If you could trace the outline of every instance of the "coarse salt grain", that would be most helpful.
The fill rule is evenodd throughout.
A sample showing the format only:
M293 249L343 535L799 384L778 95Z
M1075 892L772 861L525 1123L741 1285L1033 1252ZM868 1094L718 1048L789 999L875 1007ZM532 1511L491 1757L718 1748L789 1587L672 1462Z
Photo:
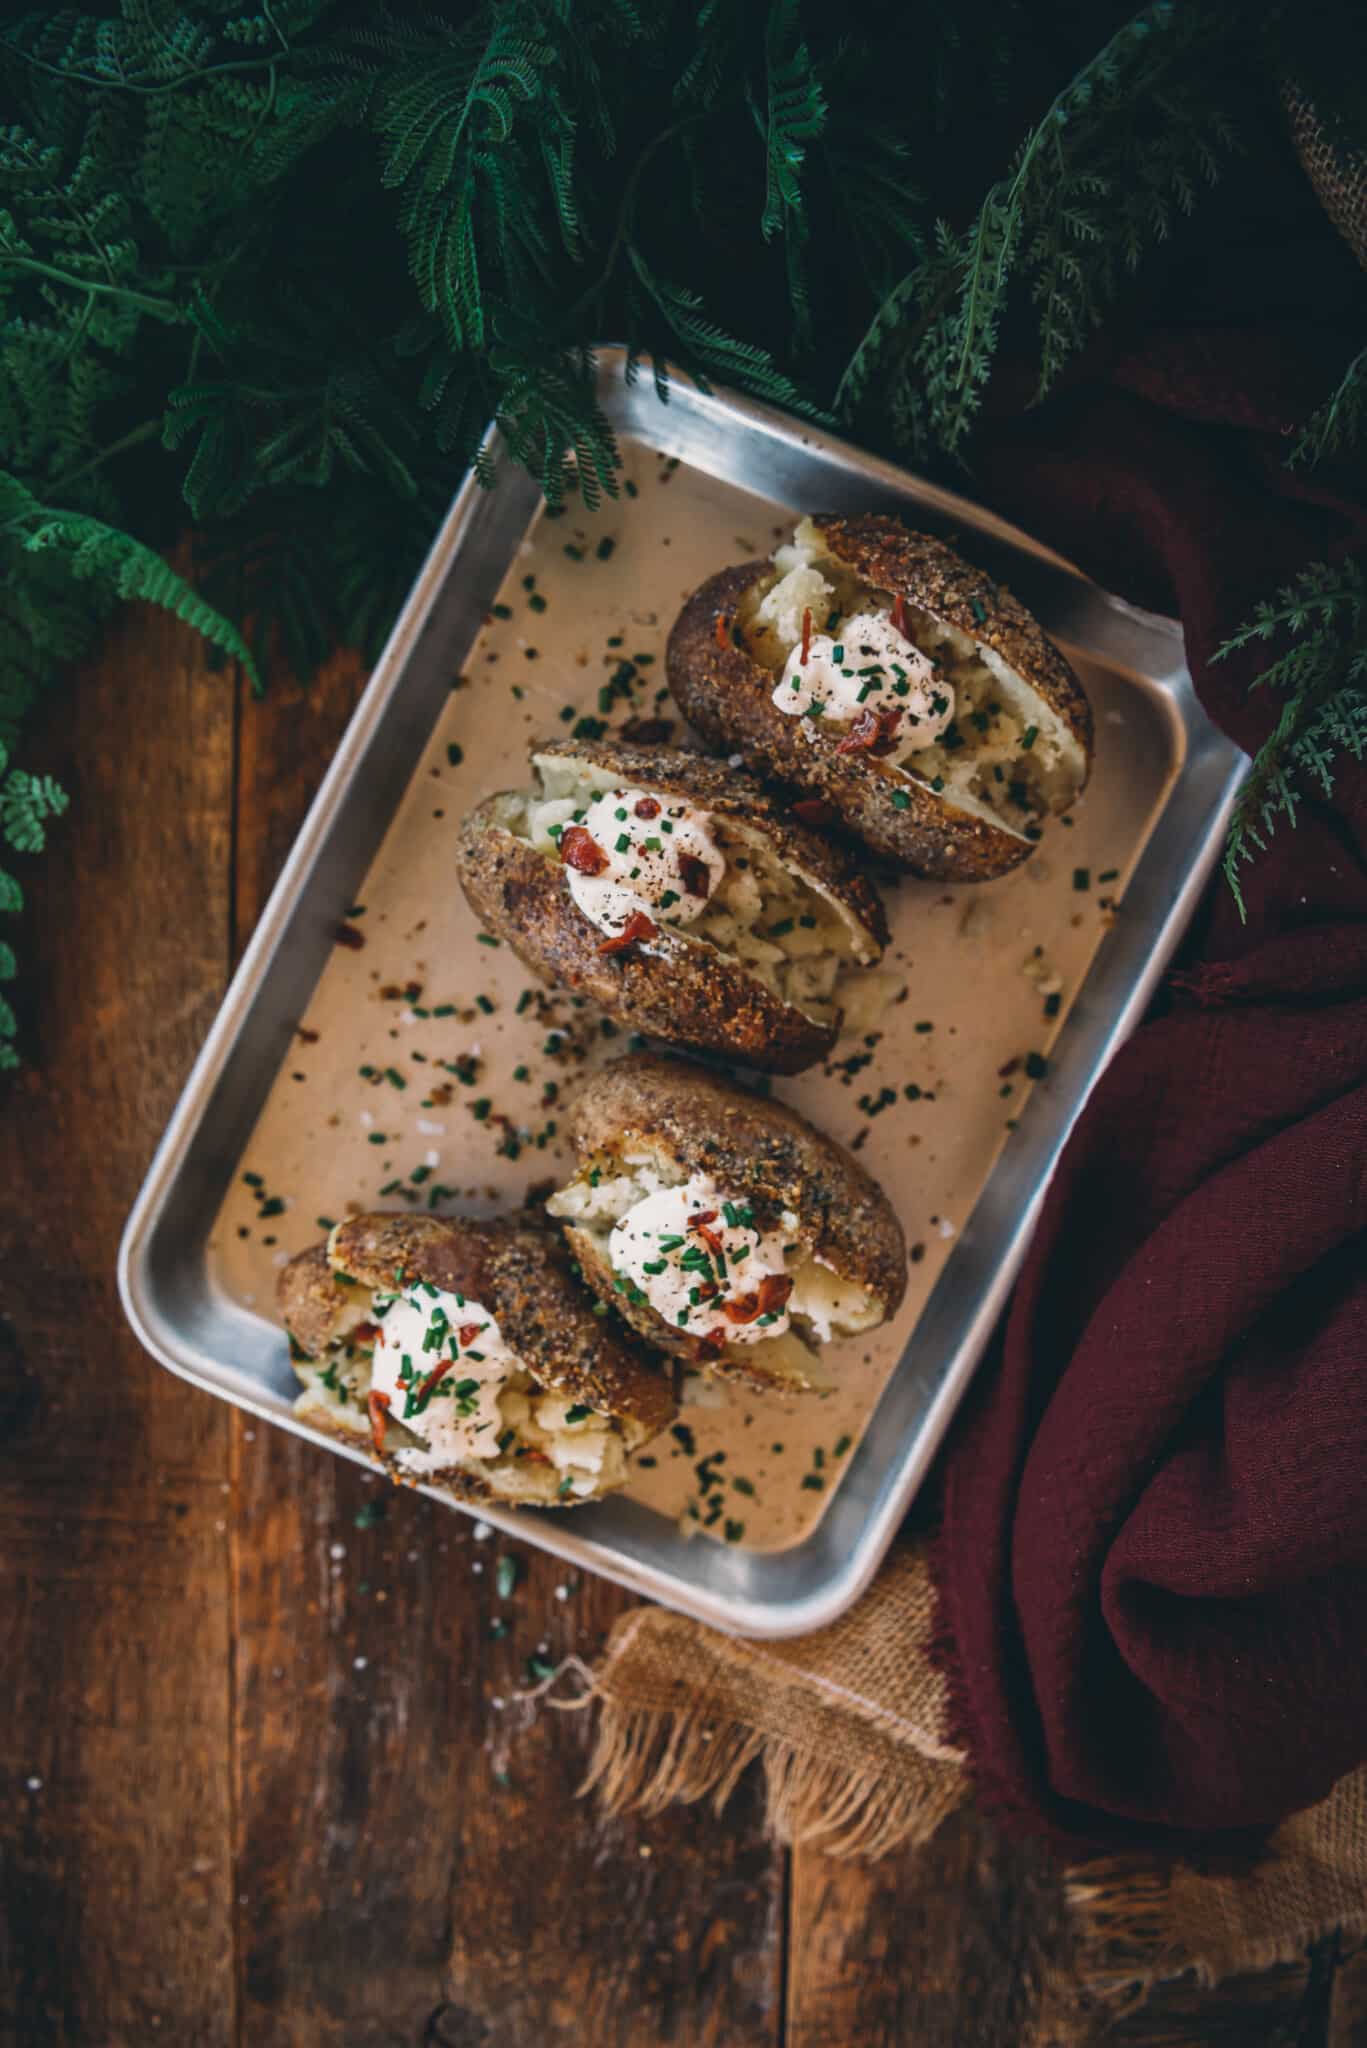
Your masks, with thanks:
M374 1125L374 1115L368 1110L364 1109L359 1112L358 1120L364 1128Z
M941 1218L938 1227L939 1235L946 1240L955 1236L955 1226L946 1218Z
M334 1559L340 1559L344 1558L346 1554L345 1545L338 1541L334 1541L329 1548L329 1555Z
M416 1121L416 1128L420 1134L429 1136L444 1135L447 1127L442 1123L419 1117Z
M434 1149L429 1149L425 1155L425 1164L430 1168L436 1168L440 1163L440 1153Z
M487 1541L493 1532L491 1525L481 1520L477 1520L474 1525L472 1533L475 1542Z
M367 1667L368 1659L364 1656L358 1656L353 1659L353 1668L359 1671L363 1670Z

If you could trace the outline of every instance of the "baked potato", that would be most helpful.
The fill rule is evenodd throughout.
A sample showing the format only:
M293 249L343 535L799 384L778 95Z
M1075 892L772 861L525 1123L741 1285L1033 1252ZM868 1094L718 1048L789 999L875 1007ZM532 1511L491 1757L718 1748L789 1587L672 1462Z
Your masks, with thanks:
M494 796L477 808L462 829L457 858L460 881L475 914L543 978L582 993L619 1023L680 1047L724 1053L751 1066L793 1073L825 1057L839 1034L850 970L874 966L888 940L885 912L874 889L822 835L806 826L745 775L693 752L601 741L549 743L531 759L538 786Z
M688 600L668 639L668 685L692 726L712 747L739 754L753 771L822 803L873 852L925 878L981 882L1002 875L1028 857L1047 816L1068 810L1087 782L1094 742L1090 708L1076 675L1036 621L1011 594L940 541L882 515L804 519L770 563L750 562L715 575Z
M580 1163L572 1180L548 1200L587 1281L658 1350L763 1390L828 1391L831 1385L819 1348L832 1339L870 1331L897 1311L905 1289L906 1253L901 1227L884 1193L853 1157L784 1103L756 1096L696 1065L637 1054L614 1063L586 1082L572 1104L568 1126Z
M333 1436L370 1444L394 1477L436 1483L460 1498L512 1505L567 1506L598 1497L625 1483L627 1457L672 1420L677 1411L669 1374L649 1367L595 1308L574 1278L557 1235L516 1223L374 1213L348 1218L282 1270L277 1293L302 1388L295 1411Z

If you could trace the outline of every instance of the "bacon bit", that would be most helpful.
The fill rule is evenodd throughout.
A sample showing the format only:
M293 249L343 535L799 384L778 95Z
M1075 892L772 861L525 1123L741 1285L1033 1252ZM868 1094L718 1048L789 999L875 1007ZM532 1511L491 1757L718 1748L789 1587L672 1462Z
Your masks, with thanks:
M706 900L710 894L711 876L707 863L699 857L686 853L680 853L678 858L680 872L685 890L689 895Z
M301 1026L296 1028L297 1035L301 1042L307 1044L313 1044L318 1042L320 1033L316 1030Z
M720 613L716 616L715 631L715 638L717 649L724 652L730 643L730 629L731 621L727 615Z
M353 925L341 922L336 929L335 937L338 944L352 950L360 950L366 945L365 935Z
M812 633L812 614L810 608L805 608L803 614L801 650L800 660L802 665L806 665L809 658Z
M780 1312L788 1300L794 1284L790 1275L767 1275L760 1282L756 1290L723 1304L723 1312L732 1323L749 1324L764 1314Z
M604 871L609 864L607 856L584 826L575 824L565 830L560 840L560 858L563 863L586 875L595 875Z
M633 717L625 722L620 730L620 737L625 743L645 746L668 744L674 732L674 721L664 718Z
M527 1446L519 1446L516 1454L518 1458L530 1463L549 1465L551 1461L548 1455L537 1449Z
M894 597L891 612L891 623L894 629L906 637L905 608L905 600L903 595L899 594Z
M356 1343L373 1345L380 1335L379 1327L374 1323L366 1321L358 1324L353 1328L350 1334L351 1342Z
M831 805L819 798L810 798L797 801L792 806L792 815L801 822L812 827L823 827L833 823L837 814Z
M1015 1072L1021 1065L1020 1057L1013 1057L998 1068L998 1077L1004 1078Z
M708 1227L715 1220L717 1212L713 1210L696 1213L688 1219L688 1228L691 1233L698 1235L714 1257L720 1257L723 1252L722 1242L717 1232Z
M879 710L867 706L854 721L847 736L837 745L837 754L844 755L868 752L876 758L890 753L895 746L897 729L903 716L900 708L891 707Z
M455 1360L446 1360L438 1363L437 1367L421 1382L416 1391L416 1401L419 1408L423 1407L430 1398L442 1378L454 1368Z
M391 1404L390 1396L382 1391L372 1389L368 1394L367 1403L373 1445L377 1456L383 1453L388 1414Z
M634 911L622 931L599 944L596 950L601 955L615 954L638 942L656 937L659 933L659 927L646 913Z
M727 1341L725 1328L719 1326L696 1339L698 1351L705 1354L719 1355L724 1349Z
M634 805L634 814L642 819L651 820L659 815L662 807L659 801L651 796L644 796Z
M466 1347L470 1346L487 1326L468 1323L458 1327L457 1335L459 1346Z

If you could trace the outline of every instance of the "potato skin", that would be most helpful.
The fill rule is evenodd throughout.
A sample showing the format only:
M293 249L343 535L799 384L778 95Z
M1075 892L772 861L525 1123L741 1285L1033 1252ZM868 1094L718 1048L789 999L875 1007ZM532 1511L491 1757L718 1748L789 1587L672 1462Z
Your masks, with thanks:
M576 1282L556 1234L500 1220L469 1220L377 1212L347 1219L333 1233L328 1247L312 1246L283 1269L278 1288L281 1312L294 1340L312 1356L320 1355L354 1292L335 1276L341 1272L368 1290L395 1288L398 1274L471 1297L490 1311L506 1340L539 1384L608 1414L632 1421L650 1435L664 1427L677 1411L668 1377L645 1364L607 1321L594 1313L592 1303Z
M840 755L833 735L808 732L771 702L775 676L743 646L734 645L728 629L769 564L754 562L727 569L707 581L686 603L670 635L666 656L667 681L685 717L711 746L740 753L753 772L824 799L870 850L927 879L977 882L1004 875L1030 855L1033 843L951 805L933 791L867 754ZM869 585L897 596L992 648L1022 674L1067 724L1091 762L1091 709L1069 665L1015 598L931 536L914 533L887 517L872 515L859 519L820 518L814 521L831 552ZM906 808L893 805L894 788L907 798Z
M608 955L600 951L604 935L575 905L563 867L510 832L497 819L498 798L490 798L465 821L455 855L460 884L477 917L543 979L581 993L625 1027L688 1049L724 1053L747 1065L779 1073L796 1073L825 1058L838 1033L777 996L740 964L666 928L648 949L636 946ZM537 750L551 756L584 760L621 782L635 782L695 802L765 833L781 857L808 873L847 905L869 933L870 958L876 960L888 938L885 912L875 891L828 842L785 816L772 798L719 763L676 750L564 742Z
M880 1300L887 1318L896 1313L906 1290L906 1248L901 1226L884 1191L852 1155L785 1103L748 1093L727 1079L691 1064L640 1053L615 1062L582 1084L569 1107L568 1129L580 1160L620 1154L625 1138L636 1138L669 1154L688 1170L707 1174L721 1187L754 1202L762 1216L789 1210L799 1216L798 1236L806 1250ZM614 1293L611 1276L588 1231L572 1226L566 1232L590 1282L651 1341L697 1363L709 1356L698 1340L668 1328L653 1311Z

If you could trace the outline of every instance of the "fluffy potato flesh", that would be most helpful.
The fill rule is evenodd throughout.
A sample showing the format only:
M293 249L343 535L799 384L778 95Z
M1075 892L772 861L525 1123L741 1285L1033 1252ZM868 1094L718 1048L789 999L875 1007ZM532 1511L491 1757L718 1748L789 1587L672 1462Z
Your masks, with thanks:
M626 1483L628 1454L647 1438L646 1429L631 1420L590 1410L563 1394L540 1386L526 1371L514 1371L503 1381L497 1396L501 1424L497 1456L463 1460L458 1473L481 1483L492 1497L513 1505L553 1506L606 1493ZM294 1369L302 1385L295 1412L334 1433L370 1443L367 1398L371 1385L371 1347L365 1336L381 1297L356 1284L354 1301L338 1324L324 1356L314 1359L295 1357ZM440 1486L445 1475L422 1461L424 1442L391 1413L386 1423L386 1455L402 1473L407 1450L419 1467L414 1474Z
M804 1253L788 1267L794 1286L786 1304L792 1328L764 1342L726 1347L717 1363L748 1377L758 1368L767 1380L789 1384L794 1391L828 1391L831 1383L820 1356L821 1344L870 1330L884 1320L884 1307L870 1292ZM546 1203L550 1214L590 1238L602 1270L611 1268L610 1239L614 1227L648 1196L688 1181L686 1170L663 1149L628 1146L615 1158L588 1159L569 1183ZM785 1228L799 1229L796 1216L784 1216Z
M702 913L677 938L736 959L774 995L822 1025L832 1025L841 1009L863 1016L879 994L865 985L883 979L858 972L879 954L866 928L814 879L781 860L767 835L733 817L707 813L709 829L726 857L726 873ZM612 784L608 774L581 760L536 755L532 760L541 782L537 790L511 793L500 801L499 823L550 859L560 859L552 829L580 820L595 797Z
M1070 807L1087 777L1087 760L1081 745L1059 714L994 648L976 643L969 634L906 603L901 629L954 688L955 716L940 743L921 748L902 763L900 771L932 788L944 802L1026 840L1037 835L1037 820ZM805 611L821 628L830 616L890 611L894 595L865 584L825 546L819 527L805 518L751 593L738 621L748 651L778 678L802 636Z

